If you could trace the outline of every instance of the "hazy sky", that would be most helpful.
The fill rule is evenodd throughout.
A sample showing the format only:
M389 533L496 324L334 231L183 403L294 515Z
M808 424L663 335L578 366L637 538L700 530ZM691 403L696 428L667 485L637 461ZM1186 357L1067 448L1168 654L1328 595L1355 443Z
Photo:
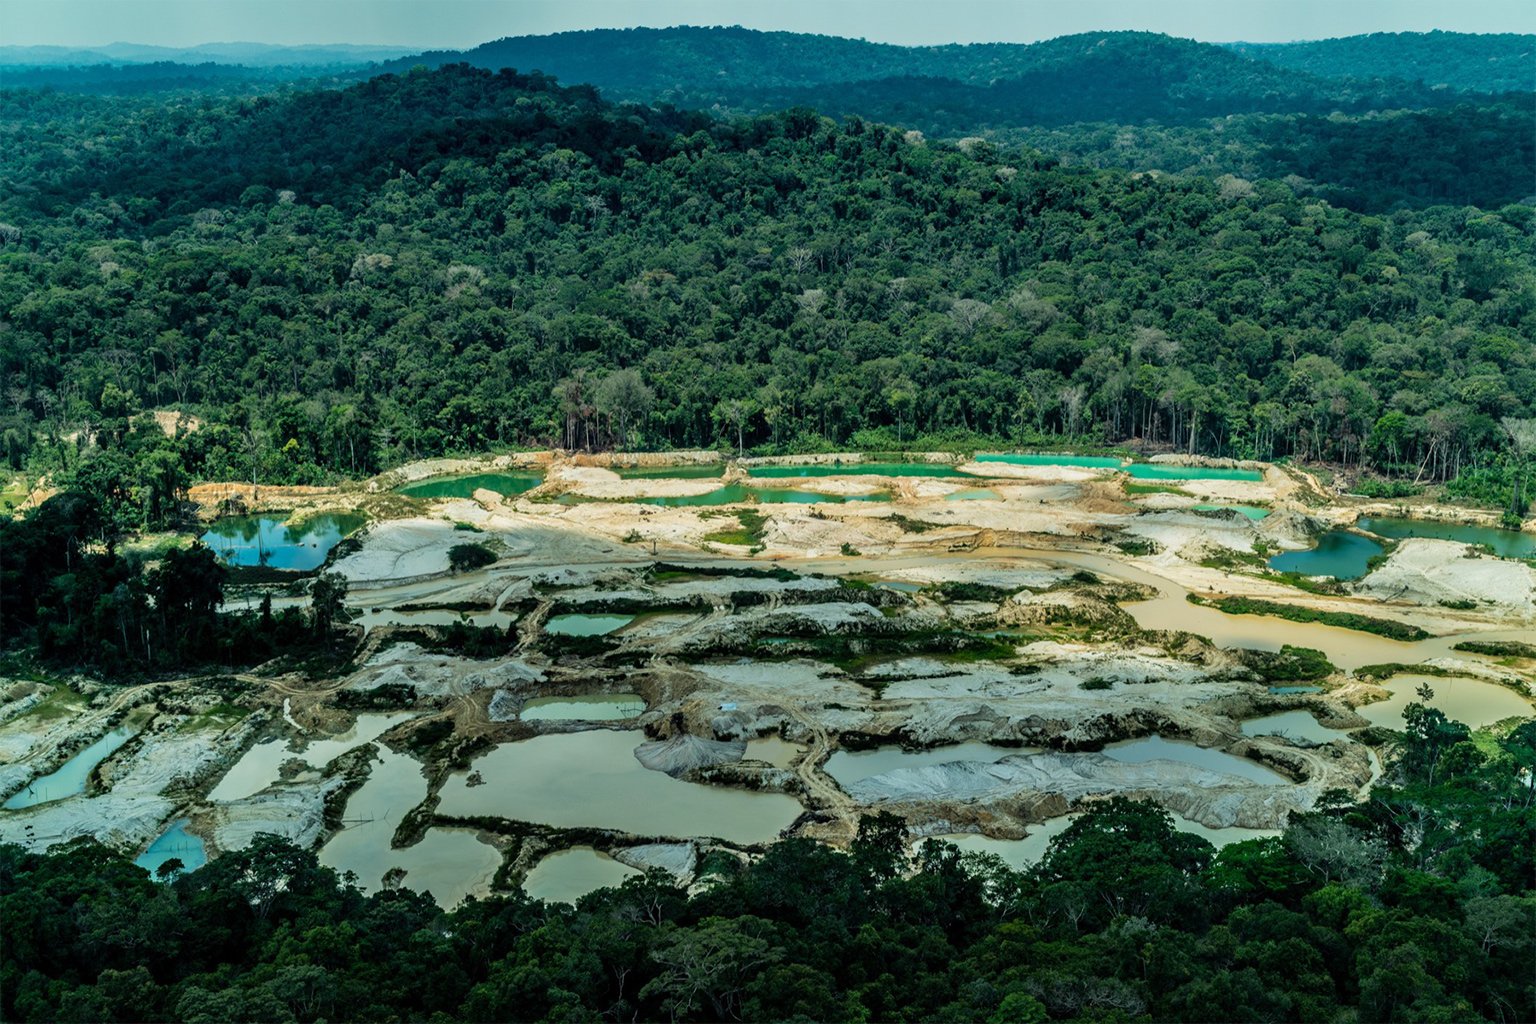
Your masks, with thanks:
M345 42L457 49L504 36L601 27L738 24L753 28L815 32L905 44L987 41L1028 42L1074 32L1110 29L1144 29L1212 41L1276 41L1323 38L1376 31L1536 32L1536 3L1531 0L753 0L275 0L0 0L0 44L98 45L118 41L180 46L213 41L251 41L287 44Z

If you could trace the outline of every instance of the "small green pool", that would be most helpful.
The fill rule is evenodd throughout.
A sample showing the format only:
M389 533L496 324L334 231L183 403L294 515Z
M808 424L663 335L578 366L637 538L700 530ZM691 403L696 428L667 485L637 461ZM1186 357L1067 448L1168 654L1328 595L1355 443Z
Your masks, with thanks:
M891 477L930 477L949 478L965 476L953 465L942 463L915 463L859 462L805 465L768 465L751 467L748 472L751 476L765 479L778 478L810 478L836 476L876 475Z
M1252 520L1260 520L1268 516L1271 510L1255 506L1235 504L1198 504L1193 506L1194 511L1216 511L1229 510L1236 511Z
M1157 463L1134 463L1127 468L1132 478L1142 480L1223 480L1259 482L1263 480L1262 472L1255 470L1176 465Z
M699 507L740 503L752 500L765 504L781 504L836 503L867 501L889 501L889 496L884 493L865 495L826 495L809 491L774 487L756 487L733 483L699 495L640 497L629 499L637 503L673 507Z
M1082 468L1100 468L1119 469L1124 467L1125 460L1117 457L1081 456L1058 454L1033 454L993 453L977 455L975 461L981 463L988 462L1027 466L1060 466Z
M1331 576L1338 579L1357 579L1367 572L1370 560L1383 552L1382 546L1364 536L1343 530L1331 530L1320 537L1317 546L1310 550L1285 552L1271 558L1268 563L1270 568L1283 572L1292 572L1309 576Z
M634 616L628 615L594 614L574 613L554 616L545 623L545 632L554 635L578 637L603 636L618 630L633 620Z
M617 468L613 470L621 479L702 479L719 478L724 474L725 466L721 463L697 465L681 465L650 467L629 467Z
M515 496L540 485L543 481L542 475L531 473L507 473L493 472L439 477L415 482L399 488L399 493L418 498L470 498L478 490L488 490L504 496Z

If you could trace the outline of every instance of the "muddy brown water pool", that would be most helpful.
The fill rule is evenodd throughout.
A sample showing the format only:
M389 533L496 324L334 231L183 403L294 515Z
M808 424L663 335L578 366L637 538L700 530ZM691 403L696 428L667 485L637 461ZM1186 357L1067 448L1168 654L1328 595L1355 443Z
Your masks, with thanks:
M353 871L365 893L378 890L386 873L397 869L404 870L403 886L419 892L430 893L440 906L451 909L469 895L485 895L501 862L500 854L468 830L432 827L417 844L401 849L391 849L391 841L403 815L426 799L429 787L420 762L375 745L376 762L365 784L349 797L343 813L343 828L320 849L319 862L340 872Z
M782 793L741 790L682 781L645 768L634 756L634 749L647 738L640 730L599 730L549 735L501 745L475 759L469 770L452 773L442 787L438 813L450 817L489 816L569 828L595 827L613 829L646 836L713 837L744 844L770 842L803 811L799 801ZM472 772L484 779L484 785L469 785Z
M589 847L575 847L547 855L537 863L524 880L522 887L529 897L555 903L574 903L581 897L600 888L621 885L626 878L640 874L637 870Z

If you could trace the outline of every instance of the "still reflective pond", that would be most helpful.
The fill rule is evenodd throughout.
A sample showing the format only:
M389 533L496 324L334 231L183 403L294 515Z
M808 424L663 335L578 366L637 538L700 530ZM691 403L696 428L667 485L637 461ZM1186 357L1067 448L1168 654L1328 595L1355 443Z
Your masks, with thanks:
M1292 572L1309 576L1331 576L1338 579L1356 579L1366 574L1369 560L1383 553L1382 546L1367 538L1345 530L1332 530L1320 535L1317 546L1309 550L1284 552L1269 559L1268 567L1283 572Z
M1026 466L1060 466L1064 467L1126 470L1132 478L1140 480L1203 480L1262 481L1263 473L1259 470L1178 465L1158 463L1133 463L1119 457L1107 456L1082 456L1055 454L1024 454L995 453L976 455L976 461L980 463L990 462Z
M311 768L320 768L339 755L374 740L394 726L413 717L412 712L398 713L365 713L359 715L353 727L344 733L330 737L318 737L310 740L301 752L292 752L286 739L273 739L253 746L225 775L209 795L208 800L216 802L239 800L259 792L279 780L281 765L291 759L300 760Z
M157 873L161 866L173 858L182 861L182 872L193 872L207 863L207 853L203 840L186 832L186 827L189 823L188 819L182 819L174 823L141 854L134 860L136 865L149 871L152 877L158 877Z
M997 463L1026 466L1061 466L1065 467L1122 469L1127 461L1119 457L1099 456L1083 456L1055 454L990 453L977 455L975 461L979 463Z
M760 478L813 478L820 477L874 475L893 477L965 477L955 466L943 463L877 462L857 462L852 463L776 466L752 466L748 471L750 476Z
M462 623L472 627L506 629L517 620L517 615L511 612L490 609L471 611L464 611L449 609L429 609L407 610L381 608L352 612L350 622L364 626L365 631L380 626L444 626Z
M381 889L385 874L397 869L404 871L403 886L424 893L430 893L439 905L448 910L470 895L485 895L501 862L500 854L468 830L437 827L429 829L419 843L398 850L390 846L402 816L425 800L429 789L420 761L375 746L380 761L374 764L366 783L349 798L343 813L343 828L320 849L319 862L340 872L353 872L365 893Z
M582 846L556 852L541 859L529 873L523 883L522 888L530 898L557 903L575 903L580 897L601 888L621 885L627 877L640 874L636 869L621 863L604 853Z
M889 495L885 493L861 495L831 495L790 488L770 487L756 487L733 483L699 495L638 497L627 500L636 503L672 507L703 507L755 501L764 504L798 504L890 501Z
M1134 463L1126 468L1132 478L1140 480L1216 480L1257 482L1263 480L1263 472L1256 470L1172 465L1156 463Z
M5 801L4 809L21 809L84 793L90 774L98 765L127 742L134 734L133 729L119 728L111 731L80 751L49 775L36 779Z
M1271 513L1270 509L1255 506L1236 504L1209 504L1203 503L1192 506L1194 511L1214 511L1229 510L1238 512L1250 519L1257 521L1267 517Z
M438 814L459 817L490 816L570 828L599 827L657 836L711 836L742 843L773 841L802 811L800 803L786 794L732 789L682 781L645 768L634 756L634 749L647 739L641 730L598 730L541 736L499 746L476 759L469 770L452 773L442 786ZM471 772L485 780L483 785L469 785Z
M646 706L643 698L636 694L599 694L536 698L525 703L519 717L525 721L607 721L631 718L643 712Z
M263 566L275 569L305 571L318 568L341 539L361 527L365 521L364 517L350 514L324 514L310 517L296 526L289 526L286 520L267 516L228 517L214 522L200 538L227 566Z
M1419 701L1416 689L1426 683L1435 693L1427 704L1440 710L1449 718L1476 730L1510 717L1530 717L1536 714L1530 702L1508 688L1479 680L1409 675L1402 675L1381 684L1392 693L1388 700L1361 706L1355 710L1373 725L1401 731L1405 726L1403 712L1408 704Z
M1301 739L1313 742L1324 743L1343 737L1344 733L1339 730L1331 729L1320 724L1314 715L1304 710L1289 710L1243 721L1240 726L1243 734L1250 736L1278 736Z

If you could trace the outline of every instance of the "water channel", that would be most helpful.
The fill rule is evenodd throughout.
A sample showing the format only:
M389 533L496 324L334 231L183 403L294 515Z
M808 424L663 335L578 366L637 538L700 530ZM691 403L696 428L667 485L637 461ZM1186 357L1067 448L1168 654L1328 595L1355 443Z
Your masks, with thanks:
M103 761L127 742L135 734L132 729L121 727L109 732L73 756L49 775L33 780L5 801L3 809L15 810L39 805L83 793L91 772Z

